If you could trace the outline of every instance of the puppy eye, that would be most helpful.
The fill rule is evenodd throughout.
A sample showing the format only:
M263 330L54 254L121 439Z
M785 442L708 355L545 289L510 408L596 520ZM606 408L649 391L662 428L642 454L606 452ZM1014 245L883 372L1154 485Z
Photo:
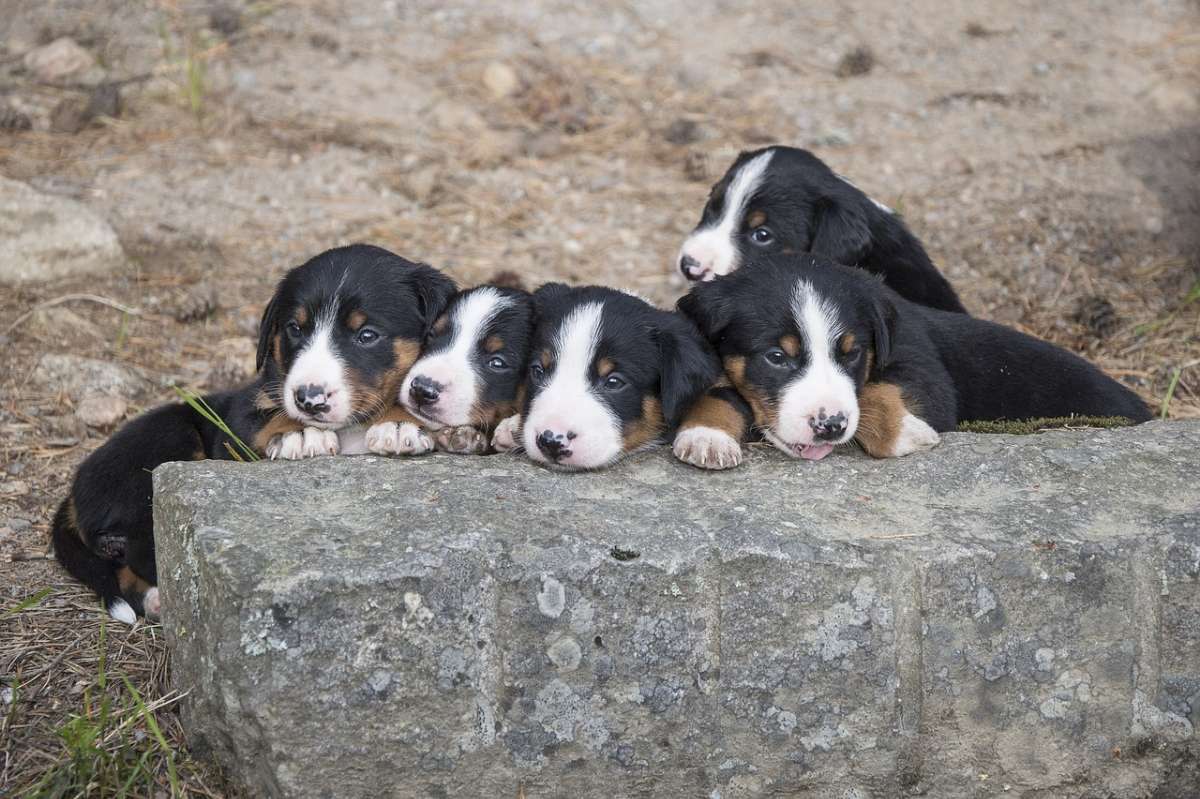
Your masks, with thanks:
M539 383L545 378L545 370L541 364L535 363L530 366L530 378L535 383Z
M750 235L752 241L756 244L762 246L768 245L774 241L774 234L770 229L764 226L761 226L754 229Z
M862 353L862 348L858 345L853 345L851 348L843 353L843 358L848 362L854 362L858 360Z
M787 361L787 356L781 348L772 348L764 354L765 359L773 366L782 367L786 365Z
M497 371L508 369L508 364L501 356L493 356L488 360L487 365L490 369Z
M602 381L602 387L608 391L618 391L627 385L626 381L619 373L611 373Z
M376 343L380 338L380 334L372 328L364 327L358 331L354 341L363 346L370 346Z
M289 337L293 339L298 338L301 334L301 326L295 320L291 320L286 324L285 329Z

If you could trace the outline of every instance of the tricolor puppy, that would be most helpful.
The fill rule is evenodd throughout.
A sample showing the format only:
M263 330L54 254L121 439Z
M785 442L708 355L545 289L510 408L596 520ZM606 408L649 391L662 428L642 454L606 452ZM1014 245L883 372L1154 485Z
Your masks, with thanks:
M271 457L295 458L336 452L339 432L369 421L389 404L418 353L422 339L453 290L452 282L431 267L415 264L377 247L358 245L327 251L286 274L261 318L257 378L239 389L208 395L204 399L242 442ZM138 614L159 615L151 504L151 470L168 461L231 458L236 451L231 439L187 405L169 403L131 421L82 462L52 524L55 555L67 571L96 591L113 617L132 624Z
M675 263L688 280L708 281L736 270L749 260L762 254L816 253L842 264L856 266L882 276L887 285L910 301L949 311L965 311L953 289L932 263L921 243L892 209L875 201L806 150L781 146L774 146L740 154L728 171L712 188L699 223L683 244Z
M623 292L603 287L570 288L561 284L547 284L534 293L535 322L528 374L528 389L519 442L534 461L571 470L602 468L673 433L696 399L720 377L720 364L711 349L690 321Z
M398 402L426 429L433 431L440 449L461 453L486 453L492 433L500 422L520 413L533 324L533 303L530 293L518 289L485 285L456 293L435 322L418 361L410 369L399 390Z
M962 314L935 310L907 301L867 273L814 256L762 257L731 276L696 286L678 305L717 346L730 380L749 408L740 427L731 413L726 431L743 437L752 423L770 443L791 456L816 460L825 457L836 446L855 438L870 455L894 458L937 445L941 433L966 420L1019 420L1076 415L1122 416L1139 423L1151 418L1147 407L1136 395L1075 354L1011 329Z

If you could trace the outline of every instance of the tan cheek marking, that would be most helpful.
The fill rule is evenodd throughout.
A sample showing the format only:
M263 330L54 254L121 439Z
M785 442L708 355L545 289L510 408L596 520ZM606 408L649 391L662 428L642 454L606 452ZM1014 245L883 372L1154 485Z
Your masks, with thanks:
M377 385L370 384L352 370L349 374L347 381L352 386L352 410L358 415L375 420L397 402L399 389L408 373L419 357L421 347L419 342L411 339L397 338L393 343L394 362L392 366L381 375Z
M255 435L252 443L256 451L260 454L264 452L268 443L274 436L292 432L298 432L303 430L302 424L283 413L279 413L270 418L266 423Z
M79 524L76 507L73 498L69 497L67 501L67 515L68 523L71 529L80 540L90 547L89 543Z
M490 354L498 352L504 348L504 342L502 338L495 335L493 335L486 338L484 342L484 351Z
M858 427L855 438L867 453L878 458L890 457L895 450L895 445L899 435L903 418L910 413L917 415L915 408L911 409L904 399L902 391L897 385L883 382L865 384L858 399L860 415Z
M309 321L309 315L307 309L303 307L298 307L293 315L293 319L302 327Z
M259 410L273 410L277 407L276 403L269 395L266 391L260 390L256 395L254 401L254 407Z
M746 364L744 356L729 356L724 359L725 371L734 387L750 406L754 416L755 424L760 427L774 427L777 422L776 411L758 391L747 383L745 377Z
M655 440L664 432L665 425L660 402L656 397L647 396L643 399L642 408L642 414L640 418L626 424L623 433L623 452L631 452Z
M276 364L281 370L283 365L282 350L282 336L279 334L275 334L273 341L272 351Z
M745 226L751 229L759 227L765 224L767 220L765 212L758 210L753 210L745 217Z
M848 333L843 335L839 342L839 349L842 354L847 354L852 350L856 343L856 336L852 333Z
M448 330L449 324L449 319L447 315L443 314L435 322L433 326L433 331L438 335L443 335Z
M347 317L347 324L352 331L357 331L366 323L367 319L366 314L360 310L355 310Z
M793 335L786 335L780 338L779 343L780 346L790 358L799 355L801 346L799 338Z
M680 431L697 427L706 427L724 431L737 440L742 441L745 435L745 419L740 411L721 398L705 395L696 402L685 416L680 426Z
M610 359L606 357L602 357L597 361L596 366L598 376L605 377L615 370L615 363Z

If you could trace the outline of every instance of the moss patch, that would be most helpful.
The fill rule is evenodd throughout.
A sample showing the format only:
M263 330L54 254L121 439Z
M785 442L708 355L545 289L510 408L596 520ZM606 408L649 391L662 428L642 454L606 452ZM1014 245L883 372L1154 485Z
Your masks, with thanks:
M1073 428L1114 428L1130 426L1134 423L1126 417L1069 416L1069 417L1038 418L1025 420L993 420L960 422L957 427L958 432L994 434L1002 433L1006 434L1027 435L1052 429Z

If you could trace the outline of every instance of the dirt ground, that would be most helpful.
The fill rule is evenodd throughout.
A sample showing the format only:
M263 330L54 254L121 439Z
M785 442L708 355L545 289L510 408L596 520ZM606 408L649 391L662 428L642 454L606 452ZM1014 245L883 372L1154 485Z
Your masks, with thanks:
M0 609L50 588L33 608L0 619L0 795L28 787L66 756L59 730L72 714L87 714L102 650L151 703L172 743L179 741L157 628L109 628L102 642L97 608L46 556L48 521L75 465L108 434L79 422L67 393L35 380L42 353L69 353L140 368L152 381L126 396L132 414L173 397L166 381L213 389L246 375L259 311L283 271L331 245L368 240L441 267L465 285L511 268L533 285L548 279L615 284L669 305L685 289L671 262L714 181L739 150L775 141L808 147L873 196L902 212L974 313L1047 338L1097 361L1160 409L1176 374L1167 413L1173 418L1200 417L1200 9L1195 0L991 3L871 0L850 4L763 0L751 5L665 1L605 4L543 0L518 4L377 0L233 3L103 0L7 0L0 24L0 99L30 118L33 130L0 133L0 174L85 203L113 223L133 263L119 274L0 292ZM76 134L48 132L51 111L75 88L38 84L20 65L26 50L67 35L96 55L111 80L123 80L120 117L100 119ZM36 304L82 290L134 307L137 316L92 303L68 303L6 328ZM180 790L221 793L215 774L188 769Z

